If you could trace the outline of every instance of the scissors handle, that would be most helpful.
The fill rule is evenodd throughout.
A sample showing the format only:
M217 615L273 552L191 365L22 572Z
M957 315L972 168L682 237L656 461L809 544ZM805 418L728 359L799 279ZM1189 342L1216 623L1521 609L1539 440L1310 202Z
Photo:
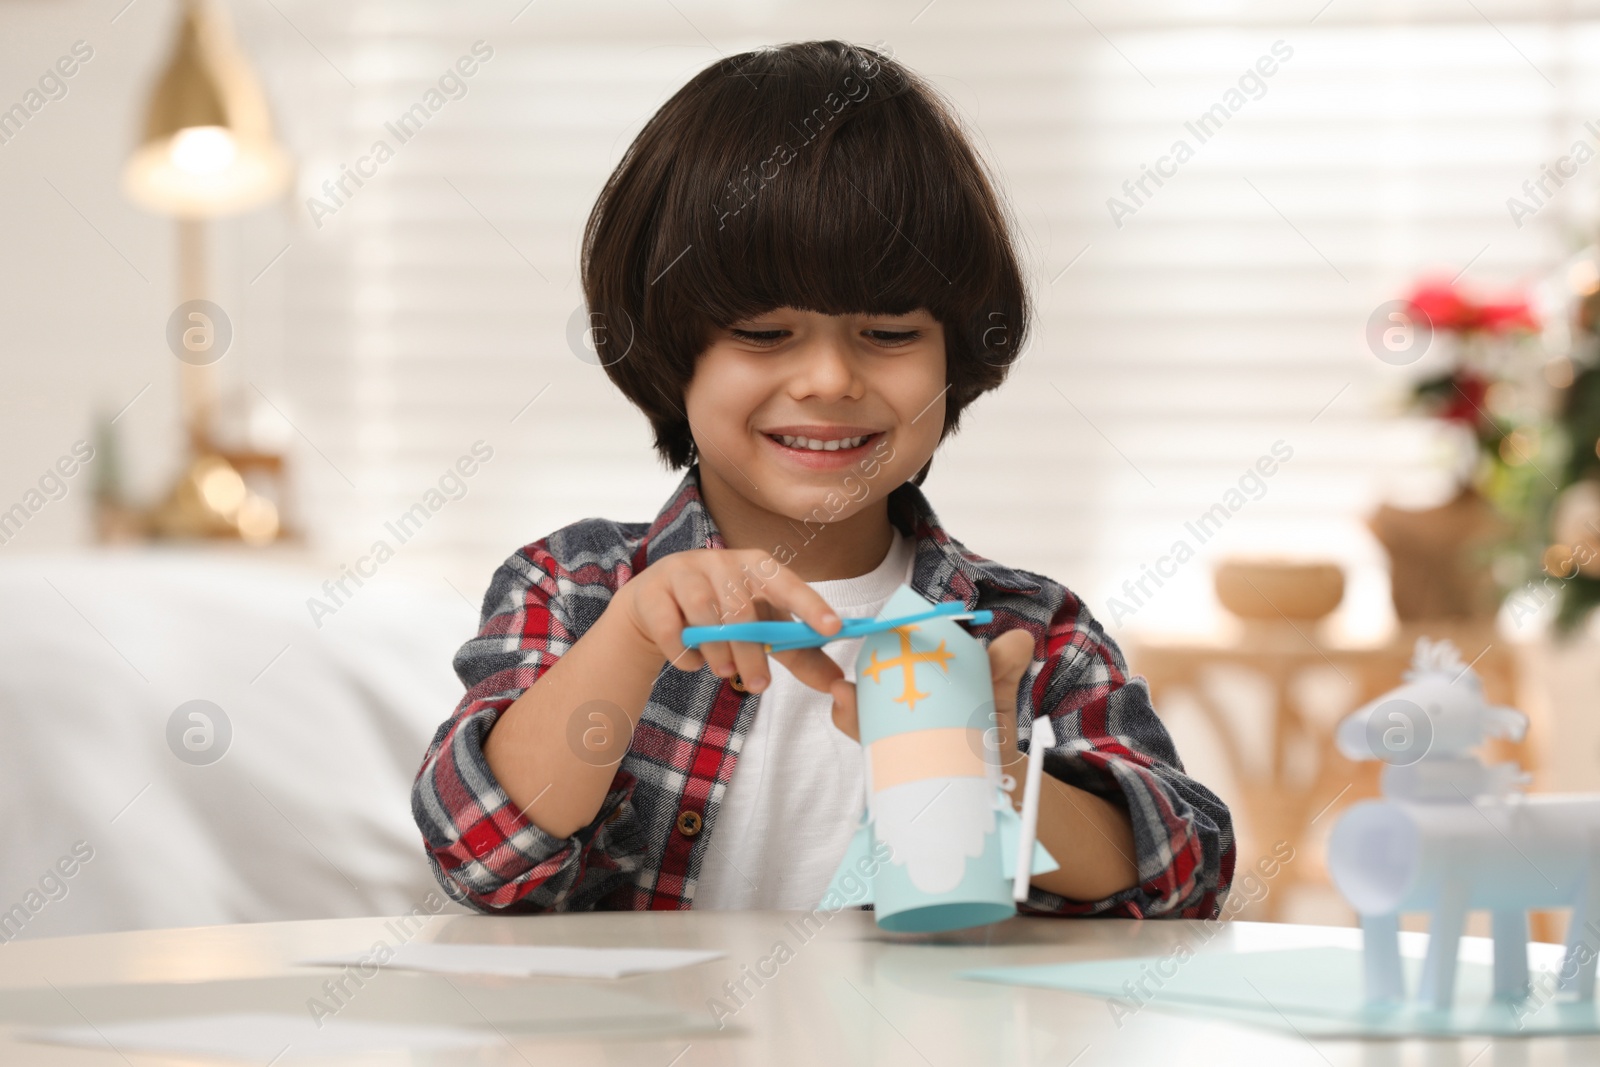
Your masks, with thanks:
M859 637L930 619L950 617L981 623L992 621L992 613L987 611L969 611L961 601L948 601L935 606L932 610L889 619L866 616L845 618L838 634L823 635L801 621L760 621L710 626L685 627L680 639L687 649L713 642L736 641L764 644L772 652L820 646L833 641Z
M721 641L736 641L766 644L796 637L796 627L804 624L788 621L756 621L743 623L711 626L687 626L682 632L681 639L685 647L694 648L702 644Z

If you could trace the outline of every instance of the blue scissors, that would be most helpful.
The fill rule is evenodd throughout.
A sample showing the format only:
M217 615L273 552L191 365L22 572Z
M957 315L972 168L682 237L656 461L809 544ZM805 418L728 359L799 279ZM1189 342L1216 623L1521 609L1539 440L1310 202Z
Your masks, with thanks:
M984 624L992 621L992 611L970 611L960 600L939 603L932 610L894 618L855 617L845 618L839 632L831 636L822 634L801 621L760 621L710 626L691 626L682 631L681 640L686 648L695 648L707 643L730 641L762 643L770 653L822 646L833 641L860 637L935 618Z

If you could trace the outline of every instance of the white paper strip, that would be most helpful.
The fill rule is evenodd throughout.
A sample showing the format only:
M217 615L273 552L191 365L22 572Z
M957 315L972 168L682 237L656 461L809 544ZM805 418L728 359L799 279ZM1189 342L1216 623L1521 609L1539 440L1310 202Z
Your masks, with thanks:
M720 951L658 948L609 948L570 946L531 946L431 943L410 943L400 946L382 967L438 973L473 974L515 977L613 978L672 970L723 957ZM370 968L376 961L368 950L298 961L300 965L337 967L362 965Z
M354 1054L388 1050L420 1051L457 1049L505 1043L503 1037L491 1031L445 1026L325 1019L320 1025L307 1014L240 1014L182 1017L25 1031L20 1036L29 1041L95 1048L109 1052L212 1056L262 1064L306 1057Z
M1015 902L1027 901L1030 887L1037 829L1039 796L1042 785L1044 754L1056 741L1052 722L1048 716L1039 716L1034 721L1021 810L1021 828L1016 867L1013 873L1013 894Z

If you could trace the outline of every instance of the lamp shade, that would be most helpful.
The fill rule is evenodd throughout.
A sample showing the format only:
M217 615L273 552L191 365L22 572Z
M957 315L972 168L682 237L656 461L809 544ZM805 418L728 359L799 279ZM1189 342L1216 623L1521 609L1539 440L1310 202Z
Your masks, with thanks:
M249 211L283 195L293 177L290 160L275 140L265 100L258 81L217 10L202 0L187 0L171 56L148 100L141 142L123 170L123 190L130 200L147 211L186 218L211 218Z

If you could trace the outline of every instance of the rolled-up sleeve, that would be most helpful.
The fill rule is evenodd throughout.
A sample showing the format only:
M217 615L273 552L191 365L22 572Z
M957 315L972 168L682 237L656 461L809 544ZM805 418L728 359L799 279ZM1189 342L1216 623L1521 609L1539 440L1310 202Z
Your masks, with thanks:
M486 596L480 630L456 654L453 665L467 690L454 713L435 733L413 786L412 807L435 876L451 898L485 913L589 910L636 866L644 848L632 839L633 819L626 816L636 779L626 771L618 771L594 820L567 838L554 837L532 824L510 800L490 769L482 745L500 715L573 645L578 629L564 606L577 591L563 588L554 561L535 545L520 551L498 569Z
M1045 756L1045 771L1054 778L1111 800L1128 810L1133 833L1138 884L1097 902L1073 901L1033 887L1025 910L1038 914L1135 917L1215 918L1234 875L1235 851L1231 817L1226 805L1212 792L1186 774L1168 732L1156 714L1144 679L1130 676L1120 649L1083 605L1071 594L1051 620L1041 657L1035 660L1019 690L1019 734L1031 748L1032 719L1041 712L1050 716L1057 742Z

